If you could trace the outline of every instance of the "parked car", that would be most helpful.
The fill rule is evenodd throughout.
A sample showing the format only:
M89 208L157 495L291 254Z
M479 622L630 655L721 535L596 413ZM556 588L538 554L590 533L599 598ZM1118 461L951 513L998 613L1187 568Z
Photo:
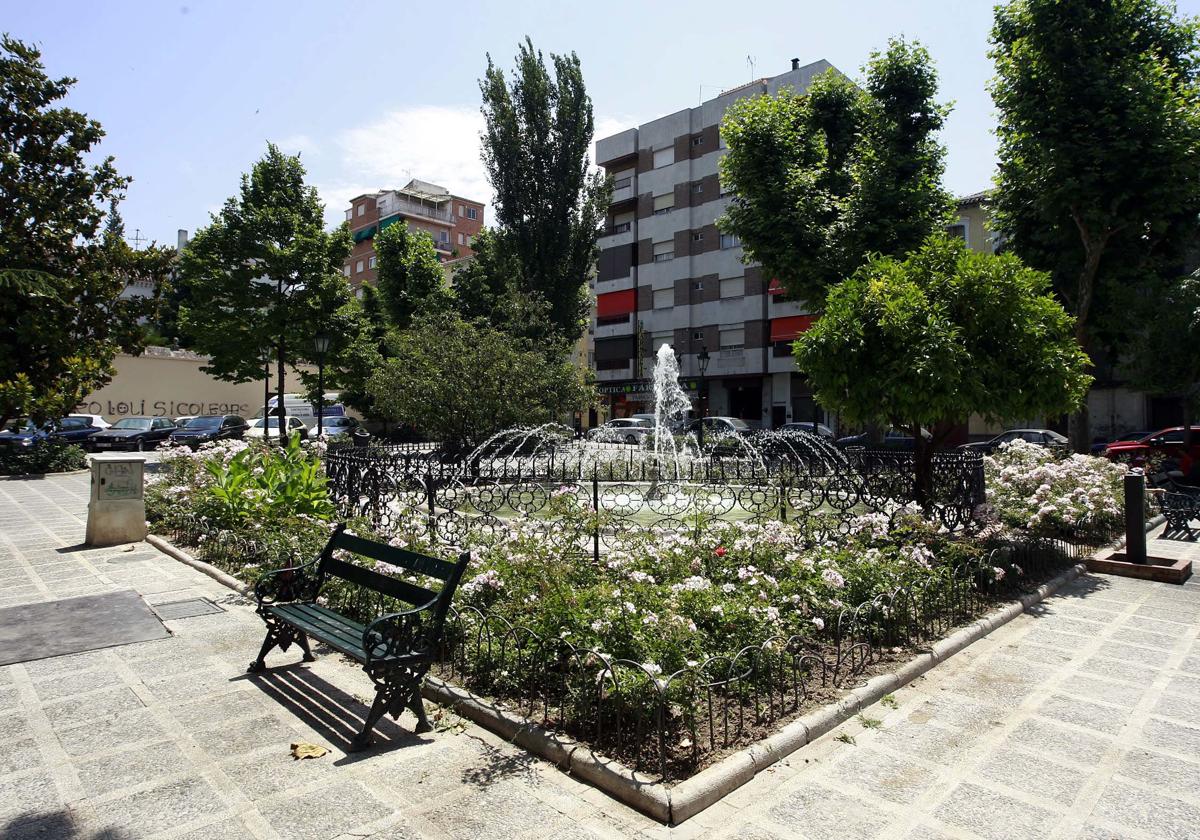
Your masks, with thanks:
M91 425L101 429L105 429L109 428L113 425L104 419L101 415L93 414L70 414L69 417L76 418L83 418L89 420Z
M654 421L636 417L613 419L589 430L587 435L589 439L604 442L621 442L631 444L639 444L647 434L653 431Z
M48 425L50 438L80 445L86 450L91 448L90 439L103 429L91 424L91 418L67 416L54 421Z
M187 416L182 416L174 418L173 421L176 427L181 428L185 427L187 423L197 416L192 415Z
M1100 456L1111 442L1124 442L1138 441L1151 435L1151 432L1144 430L1124 434L1116 438L1115 441L1109 441L1101 439L1095 439L1091 446L1091 454Z
M808 422L790 422L782 425L778 430L785 432L803 432L814 434L831 442L835 439L835 435L831 428L824 424Z
M0 446L9 447L22 447L29 446L39 440L46 439L50 436L50 429L48 425L37 425L27 418L18 418L10 421L0 433Z
M913 451L915 447L913 438L907 430L890 427L883 435L880 448L901 451ZM835 443L838 448L855 447L871 447L870 436L866 431L862 433L837 439ZM927 441L931 441L932 435L926 430L922 428L921 435Z
M279 418L275 416L269 416L265 424L261 418L250 421L245 434L247 438L262 438L266 437L278 441L279 427ZM285 415L284 420L284 427L289 436L297 432L302 440L307 440L309 433L308 428L300 417Z
M688 432L697 432L703 422L705 435L719 435L726 434L749 435L754 431L745 421L739 418L724 416L710 416L694 420L685 427Z
M19 418L10 422L0 434L0 446L29 446L41 440L52 439L77 444L86 449L90 449L90 438L102 429L89 424L89 420L81 417L64 417L56 421L52 421L38 425L28 418Z
M171 433L176 427L171 419L164 417L128 417L120 419L108 429L101 430L91 438L92 446L98 451L118 450L143 451L153 449L169 437Z
M986 441L963 444L959 448L963 450L979 452L985 454L993 453L1002 445L1019 439L1037 445L1058 449L1066 448L1069 443L1068 439L1060 433L1046 429L1014 429L1005 431Z
M1104 457L1117 461L1124 461L1140 466L1152 457L1159 456L1174 461L1177 469L1186 475L1191 475L1193 466L1200 458L1200 426L1192 425L1191 430L1191 447L1184 449L1184 427L1180 426L1163 429L1136 441L1115 442L1108 445L1103 452Z
M352 435L362 428L362 424L355 418L348 416L332 416L324 415L322 423L322 433L326 438L341 439ZM315 423L309 430L315 434L316 427Z
M235 415L205 415L191 418L182 428L177 428L169 434L170 443L188 445L194 448L202 443L226 439L242 439L249 425L242 417Z

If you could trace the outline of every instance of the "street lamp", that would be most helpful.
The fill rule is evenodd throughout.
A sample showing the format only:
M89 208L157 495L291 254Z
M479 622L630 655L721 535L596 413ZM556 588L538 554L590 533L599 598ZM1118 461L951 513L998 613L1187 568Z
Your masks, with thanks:
M262 360L264 367L264 402L262 416L262 420L264 439L267 435L268 418L270 395L270 371L271 347L268 345L263 348L262 355Z
M317 413L317 434L319 438L323 433L323 416L324 386L323 373L325 357L331 343L331 337L324 333L318 333L314 338L314 348L317 356L318 368L318 390Z
M699 387L700 417L698 441L702 451L704 444L704 421L706 414L705 398L706 396L706 387L705 376L709 365L710 357L706 345L702 345L701 350L697 357L699 372Z

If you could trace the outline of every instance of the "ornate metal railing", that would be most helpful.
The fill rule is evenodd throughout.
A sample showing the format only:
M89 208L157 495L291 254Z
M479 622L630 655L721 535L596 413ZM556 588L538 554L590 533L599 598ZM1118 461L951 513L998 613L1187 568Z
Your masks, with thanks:
M362 517L384 532L396 526L415 527L444 544L458 544L469 529L494 529L511 517L538 524L553 492L570 492L603 516L590 536L591 550L597 555L618 531L639 528L686 532L713 518L755 521L804 519L818 536L847 532L850 520L865 513L893 514L917 500L912 453L863 450L847 453L844 461L799 457L760 459L708 457L664 466L631 447L614 447L601 458L581 458L575 451L540 453L533 456L467 460L445 459L437 453L376 448L330 452L325 463L331 496L343 517ZM934 457L932 485L925 512L952 531L964 526L985 499L982 457L973 453L940 453Z

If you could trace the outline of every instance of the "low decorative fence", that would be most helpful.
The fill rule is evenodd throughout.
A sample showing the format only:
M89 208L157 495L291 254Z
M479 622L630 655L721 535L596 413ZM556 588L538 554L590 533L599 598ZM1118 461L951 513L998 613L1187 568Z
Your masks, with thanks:
M891 515L916 501L914 461L912 453L864 450L847 452L838 460L823 457L699 458L665 465L635 448L612 446L599 457L593 452L582 458L576 448L498 459L444 460L437 453L385 447L329 452L325 464L331 496L343 517L364 517L380 530L389 530L402 518L409 528L418 513L427 534L448 545L459 544L467 530L496 528L508 517L537 524L553 493L569 492L605 517L589 536L590 549L597 557L618 531L639 528L688 533L707 520L724 518L754 521L802 519L820 536L846 532L851 519L871 512ZM935 454L928 513L951 531L963 527L985 499L982 456L955 452Z

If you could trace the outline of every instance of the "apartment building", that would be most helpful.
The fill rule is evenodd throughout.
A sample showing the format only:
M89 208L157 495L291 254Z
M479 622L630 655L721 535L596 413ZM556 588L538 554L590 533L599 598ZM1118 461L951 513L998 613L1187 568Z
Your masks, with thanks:
M414 179L401 189L387 190L355 197L345 215L354 241L351 254L342 271L354 287L376 281L376 256L374 246L374 236L392 224L402 221L412 230L426 232L431 238L442 261L474 255L470 245L484 224L484 206L482 202L453 195L445 187Z
M670 344L680 359L681 379L697 410L700 387L698 356L705 349L710 359L705 378L708 414L740 417L754 427L772 428L793 420L811 420L818 411L804 377L794 370L790 343L814 321L801 303L786 300L778 283L764 274L760 266L743 264L740 242L715 228L729 201L720 184L717 164L724 151L718 128L727 107L741 98L792 88L801 92L832 65L823 60L802 66L794 58L791 71L732 89L713 99L597 141L595 161L613 177L613 196L600 246L594 319L594 358L599 391L607 400L611 417L646 411L653 398L650 383L654 356L663 344Z

